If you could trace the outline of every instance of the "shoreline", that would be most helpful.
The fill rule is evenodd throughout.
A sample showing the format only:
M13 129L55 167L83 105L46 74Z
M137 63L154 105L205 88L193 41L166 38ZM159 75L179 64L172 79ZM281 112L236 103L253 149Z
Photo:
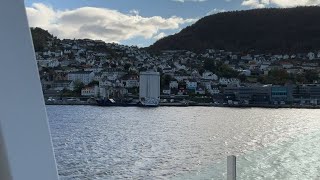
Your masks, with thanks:
M243 105L217 105L210 103L195 103L191 104L173 103L160 103L160 107L217 107L236 108L261 108L280 109L320 109L320 105L275 105L267 104L259 105L255 104ZM45 105L84 105L95 106L99 106L98 104L80 101L81 102L46 102ZM100 106L101 107L136 107L134 106ZM137 107L139 107L139 106L135 106Z

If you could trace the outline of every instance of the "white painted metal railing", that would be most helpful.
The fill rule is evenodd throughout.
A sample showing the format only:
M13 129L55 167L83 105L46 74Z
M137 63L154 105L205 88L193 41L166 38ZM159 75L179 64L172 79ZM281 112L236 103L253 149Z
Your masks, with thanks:
M27 20L25 7L23 0L2 0L0 7L0 63L0 161L0 180L58 180L57 171L48 124L48 122L41 87L31 36Z

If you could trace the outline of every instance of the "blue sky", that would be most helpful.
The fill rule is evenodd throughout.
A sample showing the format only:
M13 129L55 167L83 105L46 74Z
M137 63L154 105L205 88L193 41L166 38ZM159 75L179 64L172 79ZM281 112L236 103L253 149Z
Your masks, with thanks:
M129 45L148 46L155 42L158 38L179 32L183 28L195 22L199 19L207 15L223 11L238 10L242 10L254 8L273 7L290 7L298 5L320 5L320 0L25 0L30 26L38 26L48 30L52 33L60 38L82 38L101 39L108 42L116 42Z
M114 9L124 13L126 13L134 9L138 10L142 16L152 16L159 15L163 17L170 17L174 15L185 18L203 17L209 12L214 9L236 10L241 9L247 9L247 7L241 6L242 0L225 1L227 0L209 0L201 2L188 1L182 2L171 0L45 0L41 1L33 0L26 0L26 5L31 7L32 3L37 3L39 2L50 5L58 9L73 9L85 6L101 7L105 8Z

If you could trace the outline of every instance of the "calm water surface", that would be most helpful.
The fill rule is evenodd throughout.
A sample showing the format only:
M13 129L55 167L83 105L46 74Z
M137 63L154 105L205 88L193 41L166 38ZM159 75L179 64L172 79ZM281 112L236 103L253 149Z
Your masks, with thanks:
M243 167L252 165L259 167L259 163L252 159L268 157L281 158L295 156L286 154L286 143L294 142L305 148L312 143L313 150L317 147L311 139L317 140L320 147L320 140L314 134L320 132L320 110L294 109L268 109L250 108L246 109L203 107L161 107L157 108L121 107L68 106L47 106L47 110L54 147L60 178L64 180L79 179L83 180L96 179L185 179L215 179L212 173L216 171L225 171L219 161L225 161L226 156L232 154L239 156ZM270 170L270 177L276 177L278 171L266 164L258 169ZM248 169L241 169L242 172L253 174L252 167ZM259 177L264 180L263 175L256 173L254 177ZM306 155L307 152L301 150L302 155ZM301 144L301 143L310 141L310 144ZM297 159L298 155L292 158ZM320 169L315 168L314 172ZM299 163L294 165L299 167ZM278 160L274 159L271 163Z

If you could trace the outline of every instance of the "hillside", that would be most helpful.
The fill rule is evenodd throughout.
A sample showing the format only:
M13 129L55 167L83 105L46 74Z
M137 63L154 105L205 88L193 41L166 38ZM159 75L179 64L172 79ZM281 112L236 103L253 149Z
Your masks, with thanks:
M320 7L296 7L298 8L278 9L259 9L243 11L225 12L204 17L194 24L184 29L180 32L174 35L169 36L159 40L148 48L151 50L190 50L197 51L210 48L219 49L223 49L233 51L249 51L278 53L285 52L303 52L320 49L320 25L317 21L320 17Z
M44 50L44 49L47 45L47 41L52 39L53 37L53 35L52 35L47 31L37 27L33 28L30 28L31 30L32 37L35 50L36 51L40 51Z

